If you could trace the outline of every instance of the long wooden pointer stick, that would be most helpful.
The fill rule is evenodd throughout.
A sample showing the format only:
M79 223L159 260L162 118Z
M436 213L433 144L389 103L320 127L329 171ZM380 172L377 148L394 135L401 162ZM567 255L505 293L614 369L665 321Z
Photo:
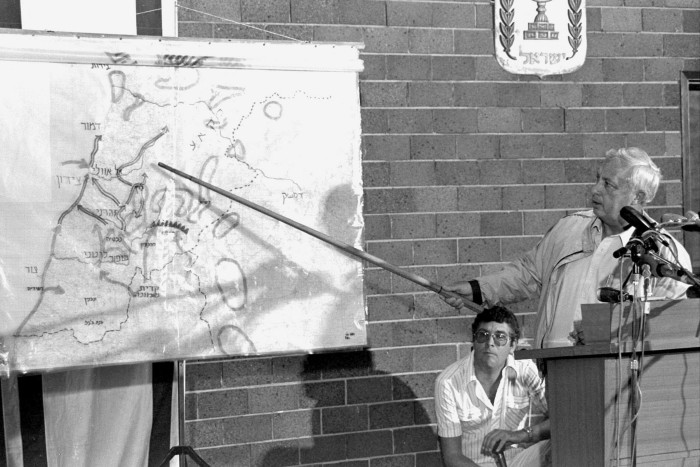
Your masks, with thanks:
M405 271L377 257L332 238L325 234L252 202L183 172L159 162L159 166L177 175L187 179L217 193L277 220L330 244L345 252L362 259L448 298L456 298L461 300L465 308L477 313L483 311L483 307L467 299L463 295L443 289L443 287L420 276Z

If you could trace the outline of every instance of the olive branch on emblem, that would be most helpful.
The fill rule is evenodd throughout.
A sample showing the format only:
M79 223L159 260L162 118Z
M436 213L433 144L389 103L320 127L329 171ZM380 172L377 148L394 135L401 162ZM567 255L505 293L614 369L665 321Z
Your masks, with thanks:
M568 27L569 35L568 41L572 49L572 55L566 59L568 60L573 58L582 42L581 33L582 29L581 22L583 14L580 7L582 0L568 0L569 9L568 13L569 23Z
M500 12L500 20L499 31L500 29L499 39L504 51L509 58L515 60L517 59L510 54L511 45L512 47L514 40L514 22L513 24L514 13L513 8L514 0L500 0L501 9Z

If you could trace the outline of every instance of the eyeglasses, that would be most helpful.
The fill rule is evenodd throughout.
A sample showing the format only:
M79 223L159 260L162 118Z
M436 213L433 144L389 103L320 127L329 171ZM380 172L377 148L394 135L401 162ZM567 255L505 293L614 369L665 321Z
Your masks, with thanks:
M501 331L497 331L493 333L482 329L479 329L474 335L474 339L476 342L481 344L489 342L491 337L493 336L494 342L497 346L501 346L506 345L512 336L505 332Z

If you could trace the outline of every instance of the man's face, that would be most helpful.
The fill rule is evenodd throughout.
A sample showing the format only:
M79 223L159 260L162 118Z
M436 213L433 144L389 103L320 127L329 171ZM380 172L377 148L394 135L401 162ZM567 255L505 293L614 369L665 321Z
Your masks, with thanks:
M513 332L509 324L505 323L490 322L480 324L477 330L477 335L481 329L490 333L485 342L481 343L477 342L477 337L475 334L473 343L475 363L478 367L485 369L502 369L505 365L508 355L514 352L515 344L511 338ZM504 333L509 337L503 345L499 346L496 341L493 333Z
M594 214L599 217L608 229L609 233L616 234L622 231L622 227L627 224L620 216L620 210L625 206L631 206L638 210L641 207L636 200L636 192L632 190L625 175L626 170L621 167L620 163L616 158L608 161L598 169L597 180L591 191L592 197L592 205Z

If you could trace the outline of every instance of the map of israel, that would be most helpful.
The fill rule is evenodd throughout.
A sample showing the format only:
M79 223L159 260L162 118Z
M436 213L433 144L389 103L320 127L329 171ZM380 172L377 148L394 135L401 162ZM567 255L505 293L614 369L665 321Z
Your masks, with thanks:
M313 237L157 166L161 162L360 249L362 244L360 130L356 50L350 46L282 45L228 42L224 48L206 42L180 41L170 44L114 38L47 37L37 45L29 36L8 34L0 37L0 72L7 78L0 91L0 169L0 276L1 281L0 367L25 371L173 359L306 351L364 345L366 340L361 262ZM328 71L327 53L349 57L345 65ZM40 49L56 40L63 41L61 54ZM27 43L24 58L17 59L17 46Z

